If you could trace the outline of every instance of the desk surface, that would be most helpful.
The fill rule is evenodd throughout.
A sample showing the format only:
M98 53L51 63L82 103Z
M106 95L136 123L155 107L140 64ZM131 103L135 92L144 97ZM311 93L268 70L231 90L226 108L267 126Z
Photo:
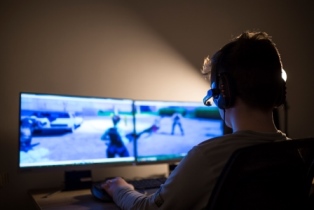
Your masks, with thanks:
M38 209L45 210L65 210L63 209L72 210L120 210L114 203L105 203L98 200L93 197L89 189L78 190L68 191L62 191L57 189L53 189L49 190L45 189L46 190L32 190L29 192L35 203ZM154 192L158 189L147 190L148 195L149 194ZM314 183L312 186L312 192L314 195ZM313 204L314 206L314 201L311 201ZM314 196L311 197L314 198Z
M63 209L72 210L91 210L89 209L98 210L98 209L105 210L120 210L114 203L106 203L99 201L93 197L89 189L78 190L68 191L62 191L54 189L50 190L31 190L30 193L37 206L38 209L47 210L58 210Z

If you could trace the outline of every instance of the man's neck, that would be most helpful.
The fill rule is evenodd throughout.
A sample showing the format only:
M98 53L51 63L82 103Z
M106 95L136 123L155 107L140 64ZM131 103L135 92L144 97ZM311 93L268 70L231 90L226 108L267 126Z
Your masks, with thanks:
M251 109L245 106L243 107L238 107L229 109L228 111L230 115L230 120L232 128L234 132L238 131L249 130L259 132L263 132L270 133L277 132L277 129L274 123L272 111L265 112L255 109Z

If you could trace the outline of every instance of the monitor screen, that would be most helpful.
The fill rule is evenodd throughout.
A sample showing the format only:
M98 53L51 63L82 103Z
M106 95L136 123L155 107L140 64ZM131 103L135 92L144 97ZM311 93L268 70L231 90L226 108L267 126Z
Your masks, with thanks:
M69 166L103 164L133 164L135 160L134 153L133 139L129 138L134 133L133 105L133 101L128 99L118 99L94 97L75 96L48 94L24 93L20 93L19 128L19 168L37 168L57 166Z
M168 163L180 161L187 153L194 146L205 140L218 136L223 135L224 131L223 120L222 122L217 106L211 106L209 107L200 102L147 101L134 101L136 140L136 160L137 164L146 163L153 163L166 162Z

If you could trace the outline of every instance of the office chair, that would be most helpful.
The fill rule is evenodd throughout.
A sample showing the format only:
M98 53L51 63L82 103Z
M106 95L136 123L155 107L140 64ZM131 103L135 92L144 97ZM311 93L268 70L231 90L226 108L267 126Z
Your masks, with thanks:
M281 142L261 144L239 149L233 153L218 179L208 203L205 209L210 210L262 210L309 209L309 196L314 173L314 138L290 140Z

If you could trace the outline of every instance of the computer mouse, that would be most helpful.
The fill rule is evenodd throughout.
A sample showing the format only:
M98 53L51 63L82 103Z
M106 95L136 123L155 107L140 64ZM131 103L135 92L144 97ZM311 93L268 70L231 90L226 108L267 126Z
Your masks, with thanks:
M94 183L91 187L91 192L94 197L98 200L102 201L103 202L113 202L113 200L111 196L103 189L102 188L101 186L102 182L97 182L99 183Z

